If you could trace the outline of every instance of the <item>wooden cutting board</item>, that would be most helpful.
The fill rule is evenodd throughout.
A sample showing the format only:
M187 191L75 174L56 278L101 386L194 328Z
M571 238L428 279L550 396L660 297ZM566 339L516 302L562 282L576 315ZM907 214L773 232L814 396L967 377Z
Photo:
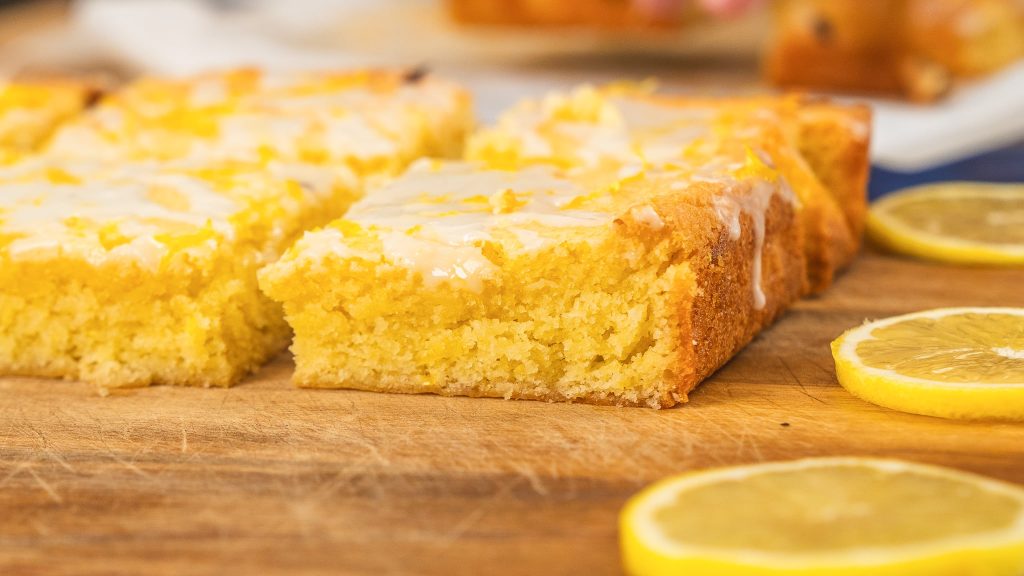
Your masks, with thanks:
M0 380L0 574L128 573L171 574L289 573L436 574L618 574L616 515L626 498L652 480L693 468L820 455L875 455L948 465L1024 484L1024 425L956 422L893 412L852 398L837 385L827 344L840 332L866 319L950 304L1024 306L1024 270L984 270L944 267L867 254L823 297L802 302L697 391L685 407L663 410L292 389L287 383L292 363L282 357L246 383L228 390L149 388L100 397L88 385L54 381Z

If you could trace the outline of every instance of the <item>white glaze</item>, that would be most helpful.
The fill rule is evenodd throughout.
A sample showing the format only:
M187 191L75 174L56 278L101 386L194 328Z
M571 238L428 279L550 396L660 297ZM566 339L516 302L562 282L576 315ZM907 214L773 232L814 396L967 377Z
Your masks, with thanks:
M516 171L485 170L468 163L448 163L438 168L428 161L420 161L402 177L375 191L352 207L346 219L372 231L381 239L385 259L419 272L429 286L445 280L461 280L478 289L483 280L495 272L495 265L484 256L481 248L484 243L496 240L495 236L507 232L520 242L519 251L539 250L550 243L543 232L547 228L608 226L615 214L567 208L566 204L588 192L569 180L558 177L553 168L538 166ZM327 253L353 254L338 232L330 229L306 236L300 257L319 259Z
M113 158L162 156L169 142L181 143L188 137L188 147L173 155L200 160L221 159L252 161L267 148L283 159L300 160L303 146L311 143L321 147L331 161L390 159L419 144L425 129L436 133L448 125L459 106L459 93L454 86L438 81L428 81L381 90L356 82L336 86L320 85L316 74L292 74L283 76L265 75L259 79L259 89L240 94L231 94L224 78L217 76L198 78L190 88L183 103L171 99L125 98L125 102L98 106L82 119L59 130L47 150L53 156L75 158ZM212 124L213 135L193 134L187 118L171 120L164 116L177 108L194 113L215 103L224 107L201 112L203 125ZM133 122L125 122L126 108Z
M520 250L535 251L551 244L550 228L609 226L618 214L566 208L573 200L590 192L571 180L560 177L554 167L536 166L516 171L485 170L470 163L447 163L437 167L426 160L415 165L408 173L355 204L345 219L371 231L381 240L384 260L418 272L429 287L443 281L458 281L479 291L485 279L497 272L496 266L483 255L482 246L508 232L521 243ZM715 212L733 242L740 240L744 214L749 218L754 242L752 260L752 296L755 309L763 309L767 302L763 288L763 253L765 242L766 213L774 196L780 196L785 202L795 202L795 198L783 181L748 180L738 181L721 173L718 177L694 175L689 183L712 180L723 187L722 193L713 199ZM298 257L319 260L330 254L374 260L381 256L352 248L337 230L331 229L306 235ZM658 232L667 224L651 205L638 205L626 211L629 218ZM626 178L636 175L628 170Z
M128 179L112 179L108 181L92 181L77 185L53 184L43 179L0 184L0 203L6 207L0 231L21 235L6 247L11 258L44 258L66 253L82 255L96 263L104 257L133 259L150 268L156 266L166 249L153 238L173 223L199 228L209 224L226 237L230 237L233 231L227 219L241 208L235 201L216 192L200 180L176 175L155 177L145 183ZM120 233L135 238L107 253L93 236L82 237L74 228L76 219L98 228L106 224L118 224ZM153 185L168 186L188 202L187 210L175 210L153 201L148 196Z
M754 240L754 251L752 259L752 298L755 309L763 309L766 304L763 282L763 257L766 213L774 195L778 195L795 207L797 201L787 183L747 179L738 183L731 175L744 166L747 150L741 143L747 142L751 152L769 167L773 167L772 158L757 146L765 128L760 122L774 125L781 121L777 112L769 107L752 109L751 116L756 122L731 126L727 137L716 136L715 126L726 108L711 106L682 106L651 99L642 94L603 95L600 90L585 87L571 94L550 96L538 104L527 103L519 106L501 119L500 130L508 134L525 150L528 142L531 155L555 154L549 145L547 150L536 140L570 142L572 147L562 151L587 165L597 166L610 161L621 165L617 176L624 178L635 172L637 166L677 173L669 188L682 192L696 183L705 182L721 187L724 191L713 199L713 209L718 219L725 227L731 241L737 241L742 237L743 214L750 218ZM591 121L567 120L566 110L591 110ZM639 222L655 222L649 215L636 210L630 215Z
M131 164L114 167L91 163L60 163L58 168L80 183L54 183L49 176L53 169L42 160L17 164L0 170L0 232L17 236L3 249L12 259L39 259L62 255L81 258L95 265L110 261L130 260L150 269L157 267L169 249L156 238L167 232L211 228L222 241L231 242L238 236L234 216L246 209L248 202L273 202L276 183L242 175L230 192L192 174L187 169L145 164ZM125 241L107 250L101 242L100 230L113 230ZM320 182L307 182L301 189L310 199L324 196L322 177ZM195 251L208 251L216 248L216 242L197 243ZM296 171L296 166L279 166L282 172Z
M648 205L635 207L630 210L631 217L636 221L656 231L662 229L665 224L655 209Z

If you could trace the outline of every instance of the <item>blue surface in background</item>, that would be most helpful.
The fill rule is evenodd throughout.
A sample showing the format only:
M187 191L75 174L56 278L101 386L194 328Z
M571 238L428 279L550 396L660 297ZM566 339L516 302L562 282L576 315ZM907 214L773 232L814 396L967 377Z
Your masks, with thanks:
M869 195L872 200L893 191L910 186L939 181L964 180L994 182L1024 182L1024 140L1010 146L920 172L912 173L904 173L877 167L872 167L869 185Z

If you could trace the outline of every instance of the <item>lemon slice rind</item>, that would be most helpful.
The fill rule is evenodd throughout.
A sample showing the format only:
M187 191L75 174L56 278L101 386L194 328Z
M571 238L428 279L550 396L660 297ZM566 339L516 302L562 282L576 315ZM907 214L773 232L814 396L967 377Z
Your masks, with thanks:
M624 562L629 573L657 576L677 573L683 565L688 573L719 576L738 575L750 576L796 574L867 576L909 576L956 573L941 570L984 563L993 570L985 574L1013 574L1020 569L1024 548L1024 490L1013 485L976 475L945 468L896 460L856 457L828 457L750 465L684 474L654 484L632 498L622 512L620 524ZM1019 502L1021 507L1014 524L1009 528L891 547L866 547L848 551L788 554L745 549L687 545L672 541L658 528L653 514L689 489L721 481L736 481L755 474L819 467L840 467L844 466L867 467L892 473L907 472L960 480L990 492L1006 495Z
M831 344L839 382L850 393L862 399L887 408L917 414L948 418L1005 420L1016 421L1024 420L1024 382L996 383L967 382L946 382L901 374L895 371L867 365L861 362L856 350L859 343L872 337L872 332L876 329L916 318L940 318L945 316L963 314L1000 314L1024 316L1024 309L1008 307L959 307L937 309L901 315L863 324L846 332Z
M924 197L931 199L982 197L1019 197L1020 193L1013 190L1003 189L1003 185L968 182L949 182L912 188L886 196L873 203L868 215L867 231L870 237L878 243L894 251L920 258L950 263L1017 266L1024 263L1024 245L1001 245L974 241L932 233L909 226L901 219L893 217L888 208ZM974 193L965 193L964 189L971 189Z

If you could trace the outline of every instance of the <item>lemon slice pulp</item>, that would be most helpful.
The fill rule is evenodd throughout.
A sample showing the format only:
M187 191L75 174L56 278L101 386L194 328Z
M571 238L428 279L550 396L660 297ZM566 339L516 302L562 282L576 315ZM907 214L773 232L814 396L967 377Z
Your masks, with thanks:
M1024 308L947 308L925 311L872 322L848 331L831 344L840 384L856 396L879 405L906 412L950 418L1024 420Z
M956 263L1002 265L1024 265L1024 184L990 184L963 182L952 182L915 187L891 194L873 203L869 212L868 231L873 240L896 252L927 259Z
M814 575L819 576L952 576L957 575L1018 576L1024 572L1024 488L948 469L893 460L861 458L820 458L720 469L681 475L655 484L630 499L620 518L623 559L627 572L635 576L689 575L694 576Z

